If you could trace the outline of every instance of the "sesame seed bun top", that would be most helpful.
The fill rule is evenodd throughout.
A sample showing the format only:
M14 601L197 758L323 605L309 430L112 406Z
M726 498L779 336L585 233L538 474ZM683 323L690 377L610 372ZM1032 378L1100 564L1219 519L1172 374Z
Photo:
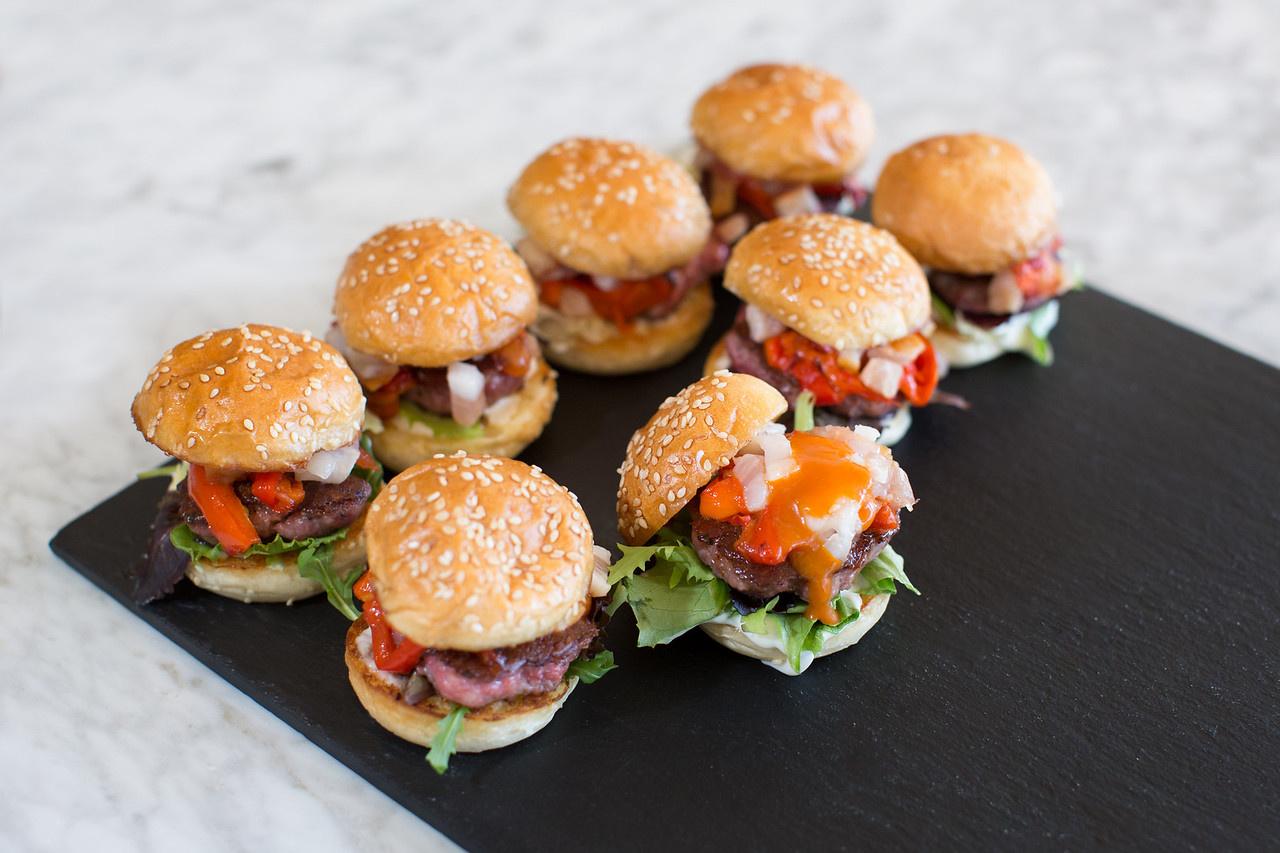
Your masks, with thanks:
M872 203L873 221L894 233L902 244L925 266L967 274L992 274L1034 254L1057 234L1056 199L1050 179L1041 165L1017 146L999 138L978 134L936 136L916 143L891 156L878 179Z
M620 533L629 545L643 544L673 518L760 430L787 410L786 400L776 389L756 377L721 371L698 380L664 402L644 427L636 431L629 441L621 468L616 508Z
M699 188L687 170L672 160L638 144L593 138L573 138L561 142L544 151L525 168L508 193L508 207L533 240L563 265L587 274L633 279L654 276L685 264L701 250L711 234L711 216Z
M735 246L725 273L724 284L733 293L813 341L841 349L865 349L892 341L920 329L929 320L931 304L928 285L920 266L888 232L859 221L832 214L813 214L776 219L757 226Z
M249 324L235 328L208 332L172 347L154 366L132 404L133 420L147 440L172 456L197 465L238 472L287 471L304 465L315 452L348 446L357 439L362 425L365 402L358 383L343 357L328 344L310 335L272 326Z
M365 527L368 562L380 602L391 625L417 643L432 648L476 651L523 643L569 626L585 615L594 560L592 530L576 498L539 469L513 459L460 454L440 455L411 467L392 479L370 506Z
M812 183L838 182L862 163L874 136L874 123L870 107L857 92L837 78L813 67L798 65L763 64L742 68L704 92L694 105L690 121L693 134L699 143L736 171L757 178Z
M398 364L435 367L494 351L524 329L537 315L537 294L525 263L504 241L490 232L464 222L447 219L425 219L389 226L367 240L350 255L338 283L333 312L348 343L356 350L383 357Z

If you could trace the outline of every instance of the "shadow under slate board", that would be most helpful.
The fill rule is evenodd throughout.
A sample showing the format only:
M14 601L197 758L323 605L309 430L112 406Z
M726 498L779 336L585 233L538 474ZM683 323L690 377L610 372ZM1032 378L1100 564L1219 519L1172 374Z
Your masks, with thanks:
M424 751L384 732L365 714L349 688L342 655L345 620L320 598L294 606L246 606L183 586L174 597L141 609L130 603L128 572L140 554L162 483L137 482L65 527L51 543L59 556L131 611L364 778L460 844L471 849L668 849L820 847L1264 847L1280 839L1277 613L1280 608L1280 440L1280 372L1092 290L1066 297L1052 369L1015 357L947 378L943 387L970 400L972 411L930 406L895 450L922 500L894 543L924 596L897 595L882 622L860 644L791 679L715 645L697 631L657 650L636 650L634 622L624 608L607 631L621 668L576 693L547 729L526 742L492 753L458 756L444 778L427 767ZM564 372L554 422L525 456L580 495L601 544L613 545L615 474L629 436L666 396L697 377L711 335L699 352L669 370L631 378L595 378ZM715 328L727 326L734 307L722 291Z

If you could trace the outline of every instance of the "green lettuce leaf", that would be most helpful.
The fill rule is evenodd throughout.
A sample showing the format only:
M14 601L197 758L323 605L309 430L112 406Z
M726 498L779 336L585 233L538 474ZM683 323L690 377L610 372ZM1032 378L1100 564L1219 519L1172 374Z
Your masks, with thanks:
M431 746L426 758L429 764L438 774L442 775L447 771L450 758L456 751L455 743L457 735L462 727L464 718L470 709L463 706L455 704L449 714L440 721L437 731L431 742Z
M589 658L580 658L574 661L569 667L567 675L578 677L583 684L591 684L598 680L608 672L617 668L612 651L607 650Z
M141 472L136 475L139 481L164 477L169 477L170 481L167 491L173 491L186 479L189 465L185 462L177 461L170 464Z
M812 392L805 390L798 395L794 405L794 430L807 432L814 428L814 410L815 398Z
M470 426L463 426L451 418L426 411L410 401L401 397L399 414L410 423L419 423L429 428L435 436L443 438L455 438L468 439L483 436L486 428L479 422Z
M377 497L384 483L384 470L382 464L378 463L371 469L361 468L358 463L352 470L352 475L364 480L370 484L372 489L370 500ZM359 440L360 446L370 457L374 457L371 437L369 433L362 432Z
M352 591L355 583L364 571L364 566L356 567L344 577L337 574L332 565L335 549L334 544L315 542L297 553L297 570L301 577L314 580L320 583L325 591L328 602L349 620L354 621L360 614L360 609L355 603Z
M347 535L347 527L328 535L299 540L288 540L278 535L270 542L253 544L239 556L245 557L260 556L278 556L289 553L298 552L313 546L336 543ZM187 524L179 524L170 532L170 540L175 547L185 552L193 559L209 561L218 561L228 559L228 554L218 545L212 545L199 538Z
M939 324L948 326L970 345L992 353L1015 352L1026 354L1042 366L1052 365L1054 355L1048 336L1058 321L1059 307L1057 300L1051 300L1029 312L1017 315L992 329L983 328L967 320L962 312L952 312L951 322L944 324L940 319Z

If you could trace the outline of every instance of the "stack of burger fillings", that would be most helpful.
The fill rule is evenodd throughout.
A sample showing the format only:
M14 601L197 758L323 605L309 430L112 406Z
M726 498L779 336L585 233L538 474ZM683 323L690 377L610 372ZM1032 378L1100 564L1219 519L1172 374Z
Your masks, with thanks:
M338 351L308 334L260 324L208 332L174 346L158 361L132 404L134 422L147 440L180 461L156 472L171 475L171 486L160 505L142 571L136 579L135 597L141 604L166 595L185 574L199 587L246 602L289 602L325 591L335 606L354 616L349 589L364 555L360 531L367 503L381 484L382 469L359 441L365 402L355 377Z
M613 667L612 654L602 649L600 629L605 617L607 551L594 547L589 523L575 496L537 469L516 460L459 454L428 459L395 477L372 504L367 525L368 571L355 585L363 611L348 631L345 656L351 684L362 704L383 727L406 740L431 748L428 759L442 773L453 751L476 752L503 747L534 734L550 721L579 680L591 683Z
M641 646L663 644L698 626L720 643L788 674L801 674L814 659L852 645L876 623L899 582L914 590L902 569L902 561L887 544L899 527L899 513L916 503L907 477L870 428L820 427L812 431L787 433L773 420L786 410L786 400L766 383L747 375L720 373L702 379L667 400L631 440L622 466L617 508L622 557L611 569L615 607L625 601L635 613Z
M930 337L947 365L968 368L1009 352L1020 352L1047 366L1054 356L1047 337L1059 318L1057 297L1079 286L1080 276L1063 251L1057 224L1057 201L1050 179L1040 164L1011 142L982 134L941 135L917 142L889 158L880 176L871 208L875 224L892 232L928 271L937 328Z
M556 399L555 376L543 359L536 341L525 329L536 315L537 296L525 262L496 235L466 223L447 219L428 219L390 226L367 240L349 257L337 287L330 341L346 354L368 395L374 448L379 459L397 471L440 452L464 451L514 456L538 436L550 418Z
M933 402L940 369L926 334L931 327L929 290L920 267L887 231L838 215L816 214L776 219L758 226L735 246L724 276L725 287L745 301L736 323L712 352L705 372L727 369L756 376L776 387L792 406L804 390L813 395L821 422L839 425L867 425L879 430L881 443L894 445L910 427L910 408Z
M875 137L871 108L861 96L842 81L818 69L802 65L761 64L740 69L702 93L691 112L690 125L699 148L695 164L720 236L732 243L756 223L782 216L824 212L850 214L865 201L867 193L854 176Z
M595 374L623 374L655 369L674 363L695 347L712 316L713 304L708 279L722 269L729 250L712 232L710 216L696 184L682 166L639 144L592 138L572 138L556 144L532 160L509 190L508 206L528 235L516 245L539 284L541 303L535 330L546 344L548 358L559 365Z

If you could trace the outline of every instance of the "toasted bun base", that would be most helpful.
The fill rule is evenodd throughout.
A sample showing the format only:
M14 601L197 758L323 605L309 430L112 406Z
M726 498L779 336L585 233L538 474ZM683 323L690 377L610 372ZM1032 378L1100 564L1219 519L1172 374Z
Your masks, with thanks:
M324 590L319 582L298 576L296 554L288 554L275 559L260 555L246 558L230 558L219 561L191 561L185 574L196 586L219 595L247 603L290 603L319 594ZM366 514L362 514L349 528L347 536L336 544L333 568L342 575L365 562L364 523Z
M382 678L359 651L355 641L366 628L363 619L357 619L348 630L344 655L351 685L364 708L385 729L403 739L427 748L436 734L440 721L451 711L451 704L435 694L413 706L403 702L398 688ZM480 752L504 747L529 737L547 725L577 684L578 678L570 677L548 693L524 695L511 700L497 702L469 711L455 740L457 752Z
M621 375L653 370L668 366L680 360L696 346L712 317L714 304L709 283L704 282L689 291L673 313L657 322L638 321L627 334L620 334L613 325L600 318L566 318L545 308L533 328L544 341L546 357L558 366L596 375Z
M440 453L452 453L460 450L472 454L514 457L537 438L550 420L557 400L556 373L543 362L518 393L509 399L509 407L489 423L483 435L473 438L459 438L429 435L412 430L398 417L384 422L384 431L372 436L374 454L389 470L400 471Z
M762 661L785 674L798 675L791 668L785 653L774 647L761 643L758 636L743 631L735 626L717 623L704 623L699 627L716 642L735 652ZM880 619L887 608L890 596L885 593L874 597L865 604L858 619L836 634L828 638L823 647L813 658L830 655L857 643Z

